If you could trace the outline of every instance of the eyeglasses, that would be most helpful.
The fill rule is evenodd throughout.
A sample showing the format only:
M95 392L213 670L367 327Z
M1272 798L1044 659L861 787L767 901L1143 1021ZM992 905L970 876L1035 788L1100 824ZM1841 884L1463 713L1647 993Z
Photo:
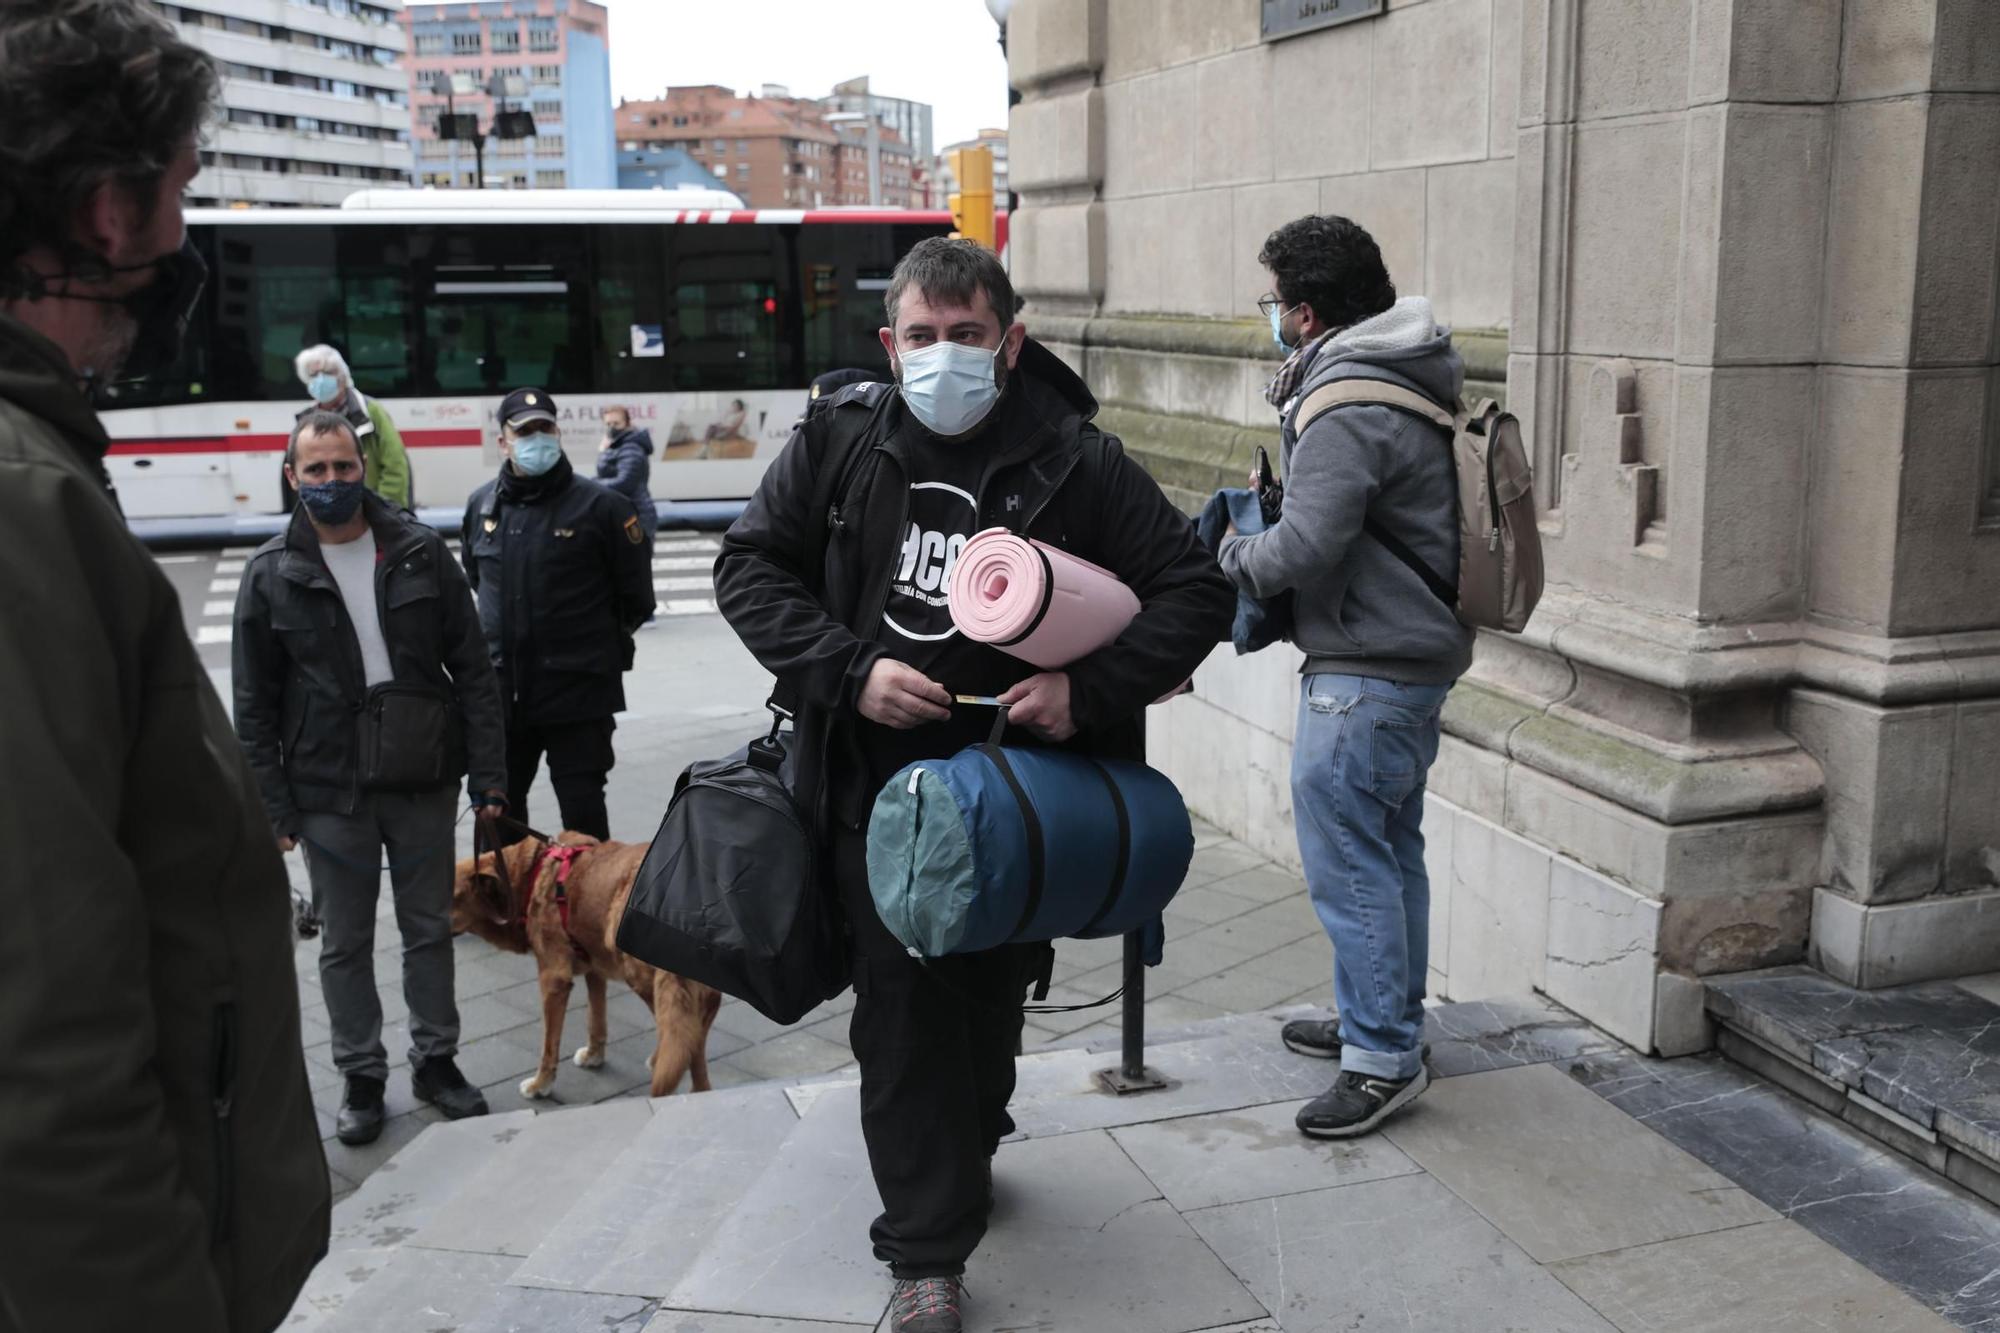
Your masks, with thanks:
M1274 310L1282 313L1292 308L1279 296L1268 293L1257 300L1256 305L1261 315L1268 319Z

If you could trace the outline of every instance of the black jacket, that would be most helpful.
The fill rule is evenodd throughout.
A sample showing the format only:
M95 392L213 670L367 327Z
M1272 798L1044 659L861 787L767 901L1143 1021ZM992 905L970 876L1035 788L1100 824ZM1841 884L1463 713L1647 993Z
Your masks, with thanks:
M799 786L850 828L861 825L874 793L862 789L855 705L870 670L885 651L875 638L904 537L907 478L884 423L903 410L892 385L860 384L839 391L828 410L810 415L766 474L744 513L725 535L716 566L718 607L760 663L799 692ZM977 499L981 527L1002 526L1065 549L1113 571L1139 596L1142 610L1115 643L1068 667L1078 749L1110 757L1143 755L1143 709L1183 681L1229 631L1236 595L1192 527L1118 441L1090 423L1098 405L1080 379L1050 352L1029 339L1007 389L1024 397L1026 434L972 446L1002 450ZM879 405L883 413L835 504L838 522L810 512L815 476L834 431L852 429ZM824 593L816 596L802 581L811 542L826 542ZM1020 679L1037 670L1023 661Z
M359 716L367 690L358 639L306 512L299 510L285 533L260 547L249 561L237 595L233 647L235 723L276 832L295 833L300 811L352 813L360 800ZM466 581L439 534L371 493L362 502L377 545L376 602L395 681L428 685L456 701L447 772L470 775L472 791L505 790L504 725L499 691L481 639Z
M652 571L646 531L630 502L598 482L577 476L565 457L541 478L524 478L506 464L500 477L473 492L462 527L462 554L501 689L517 717L540 724L607 718L625 707L621 673L631 665L634 632L655 610Z

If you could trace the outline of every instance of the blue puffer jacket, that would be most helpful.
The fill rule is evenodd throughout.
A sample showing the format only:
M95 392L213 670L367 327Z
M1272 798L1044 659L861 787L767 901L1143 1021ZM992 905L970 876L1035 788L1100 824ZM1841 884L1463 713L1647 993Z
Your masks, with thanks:
M654 448L649 431L643 428L629 428L615 436L610 446L599 453L597 461L597 476L606 486L630 500L634 506L649 541L658 530L658 514L650 489L650 456Z

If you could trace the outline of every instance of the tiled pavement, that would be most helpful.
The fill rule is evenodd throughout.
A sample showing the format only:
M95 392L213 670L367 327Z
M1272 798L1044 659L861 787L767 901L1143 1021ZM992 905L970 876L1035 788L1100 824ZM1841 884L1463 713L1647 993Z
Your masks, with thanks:
M1290 1003L1328 1003L1331 989L1331 950L1296 878L1213 830L1201 829L1192 875L1169 909L1165 962L1148 972L1147 1029L1160 1032L1209 1018ZM628 841L650 838L677 775L688 762L728 752L760 727L768 681L717 617L689 617L646 632L627 689L631 710L621 716L608 798L614 835ZM533 962L465 935L456 944L462 1070L483 1088L493 1111L569 1106L644 1093L654 1037L650 1013L622 984L612 984L608 1009L610 1042L604 1067L585 1071L564 1059L550 1098L529 1103L516 1087L538 1062L541 1037L540 1004ZM330 1136L343 1085L332 1065L325 1011L317 983L317 940L299 944L297 958L309 1073L337 1193L344 1195L438 1115L410 1094L396 930L386 884L378 911L375 962L391 1071L387 1105L391 1118L382 1139L361 1149L346 1148ZM779 1028L739 1001L725 1001L709 1040L710 1072L717 1089L768 1079L799 1080L842 1069L852 1062L847 1033L851 991L789 1028ZM1077 1004L1100 998L1118 988L1123 944L1115 940L1059 942L1050 1004ZM1026 1045L1101 1043L1118 1036L1119 1005L1030 1017ZM584 987L575 988L564 1039L565 1052L582 1044ZM555 820L546 778L531 793L530 822L549 828ZM301 857L287 857L296 886L306 882ZM470 824L460 828L460 855L470 853Z

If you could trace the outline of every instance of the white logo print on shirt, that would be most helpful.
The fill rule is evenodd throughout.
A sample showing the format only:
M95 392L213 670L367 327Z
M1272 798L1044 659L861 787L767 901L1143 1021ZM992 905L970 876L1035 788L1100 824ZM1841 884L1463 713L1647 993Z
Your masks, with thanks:
M950 576L976 522L976 498L969 492L946 483L927 482L912 484L912 512L919 516L908 527L891 589L891 606L884 611L884 624L906 638L921 641L942 641L957 634L949 615ZM919 496L918 492L943 492L942 496Z

